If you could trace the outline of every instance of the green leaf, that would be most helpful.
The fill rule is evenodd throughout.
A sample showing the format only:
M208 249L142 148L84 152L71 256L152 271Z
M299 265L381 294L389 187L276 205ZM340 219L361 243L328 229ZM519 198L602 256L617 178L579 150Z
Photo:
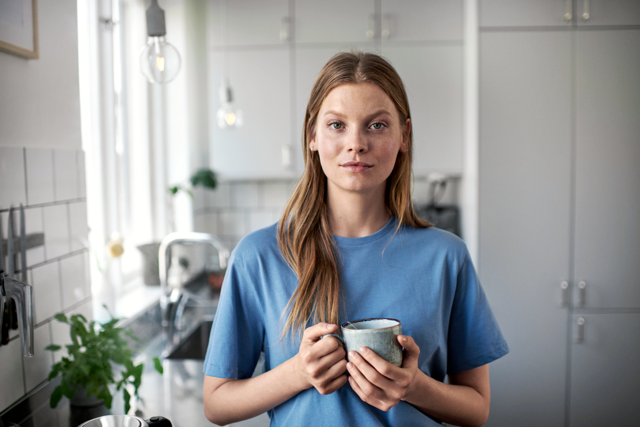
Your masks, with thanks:
M66 323L70 323L69 322L65 314L63 313L58 313L56 314L55 314L54 318L60 322Z
M158 357L154 357L153 359L154 365L155 370L161 374L164 372L162 364L159 358Z
M54 390L51 395L50 400L50 407L52 408L56 408L61 399L62 399L63 395L62 391L61 386L57 386Z
M176 185L171 187L167 190L169 191L171 195L174 195L178 193L180 189L180 186Z
M131 408L130 402L131 396L127 389L125 388L124 387L123 391L125 408L124 409L125 415L126 413L127 415Z
M200 185L205 188L212 190L217 187L217 178L215 173L211 169L203 168L205 169L200 169L193 174L190 179L191 184L194 188Z
M52 344L45 347L46 352L47 351L55 351L53 352L60 350L62 347L58 345Z
M74 397L75 391L75 387L73 390L65 379L63 379L60 385L61 391L64 396L70 399Z

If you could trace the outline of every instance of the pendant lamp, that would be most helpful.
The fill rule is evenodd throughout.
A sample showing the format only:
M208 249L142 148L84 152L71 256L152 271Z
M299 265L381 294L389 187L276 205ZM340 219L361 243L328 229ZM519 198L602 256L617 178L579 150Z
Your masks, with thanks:
M181 63L181 58L179 53L175 47L165 40L166 33L165 14L164 10L159 7L157 0L151 0L151 4L147 10L146 15L148 39L146 44L142 49L140 55L140 63L142 72L149 82L161 84L167 83L173 80L177 75L180 69Z

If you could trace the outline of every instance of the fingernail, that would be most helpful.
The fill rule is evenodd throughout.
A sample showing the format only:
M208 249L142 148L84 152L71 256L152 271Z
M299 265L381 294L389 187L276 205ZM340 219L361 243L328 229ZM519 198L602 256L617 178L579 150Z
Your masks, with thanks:
M360 350L361 353L366 354L368 352L368 348L366 347L361 347Z
M350 351L349 353L349 357L350 359L355 358L357 353L354 351Z
M350 371L353 367L353 364L350 362L348 362L347 367Z
M327 329L331 329L335 326L332 324L327 324L326 327Z

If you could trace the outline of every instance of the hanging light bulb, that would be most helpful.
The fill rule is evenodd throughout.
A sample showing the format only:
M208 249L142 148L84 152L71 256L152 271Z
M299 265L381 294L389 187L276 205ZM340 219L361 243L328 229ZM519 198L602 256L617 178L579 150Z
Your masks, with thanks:
M165 40L166 30L164 11L158 5L157 0L151 0L151 4L146 12L148 38L147 43L142 49L140 55L140 64L143 75L152 83L166 83L174 79L177 75L180 69L181 61L180 55L175 47Z
M224 83L220 88L219 93L221 106L217 113L217 119L218 125L221 129L234 128L242 127L242 111L234 107L231 87L226 83Z

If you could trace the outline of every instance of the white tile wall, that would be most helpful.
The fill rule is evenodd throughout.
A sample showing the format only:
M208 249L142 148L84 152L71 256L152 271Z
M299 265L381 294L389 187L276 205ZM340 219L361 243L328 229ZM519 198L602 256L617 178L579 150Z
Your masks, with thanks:
M264 211L257 211L249 213L250 223L250 232L252 232L265 227L272 225L274 221L272 216L274 216L272 212Z
M54 202L54 180L53 157L53 150L45 149L27 148L25 151L26 155L27 203L30 205Z
M60 283L62 291L62 308L65 310L86 299L90 296L90 284L86 281L85 266L85 256L83 252L67 258L64 258L59 261L60 267Z
M77 151L76 161L77 163L77 174L78 194L77 194L79 198L86 198L86 186L85 163L85 153L82 151Z
M232 185L231 197L232 207L248 208L259 207L259 197L258 182L237 182Z
M246 226L246 222L245 213L241 211L232 211L230 212L223 212L219 215L218 224L218 231L221 236L242 236L248 233L249 231Z
M218 184L215 190L211 191L205 191L205 206L213 207L218 208L227 208L231 207L231 184L227 182L223 182Z
M282 209L285 205L290 194L288 190L286 182L266 182L261 185L262 195L262 206L266 208L271 208Z
M58 352L54 355L43 350L51 341L63 344L70 342L68 326L55 321L52 316L66 308L68 315L78 311L91 320L92 314L91 286L88 272L89 252L86 246L88 232L86 206L86 187L84 175L84 154L80 151L64 151L49 149L0 148L0 208L4 235L7 235L8 204L25 204L26 233L45 233L45 245L27 250L28 281L33 287L36 328L34 332L35 354L31 359L22 359L18 331L10 330L10 345L0 347L0 413L47 379L53 360L60 360L62 353ZM50 420L43 420L43 426Z
M0 183L1 187L0 196L0 209L8 209L10 205L17 206L20 204L26 205L26 189L24 163L24 149L20 148L14 148L0 147Z
M35 208L25 209L25 230L26 234L39 233L44 233L43 216L43 208L39 207ZM45 253L44 246L40 246L28 250L26 254L27 258L27 267L41 263L45 261Z
M53 259L66 254L70 252L69 237L69 229L67 204L44 206L44 222L45 244L46 256L48 260Z
M55 197L56 201L61 201L75 199L78 197L78 187L77 158L76 151L66 150L54 150L54 171Z
M31 390L47 379L49 373L52 365L52 355L50 351L44 351L45 347L51 344L50 323L46 323L34 329L34 354L32 358L23 358L24 368L26 389Z
M4 409L16 401L25 394L20 340L12 340L8 345L0 347L0 382L0 408Z
M62 310L60 281L59 270L59 265L57 261L37 267L32 270L32 277L31 284L33 287L33 293L35 316L35 323L38 324L50 318L55 314Z
M89 230L87 215L87 207L86 202L78 202L68 204L69 211L70 231L70 241L71 245L70 250L75 251L82 249L88 248L88 242L87 238Z

